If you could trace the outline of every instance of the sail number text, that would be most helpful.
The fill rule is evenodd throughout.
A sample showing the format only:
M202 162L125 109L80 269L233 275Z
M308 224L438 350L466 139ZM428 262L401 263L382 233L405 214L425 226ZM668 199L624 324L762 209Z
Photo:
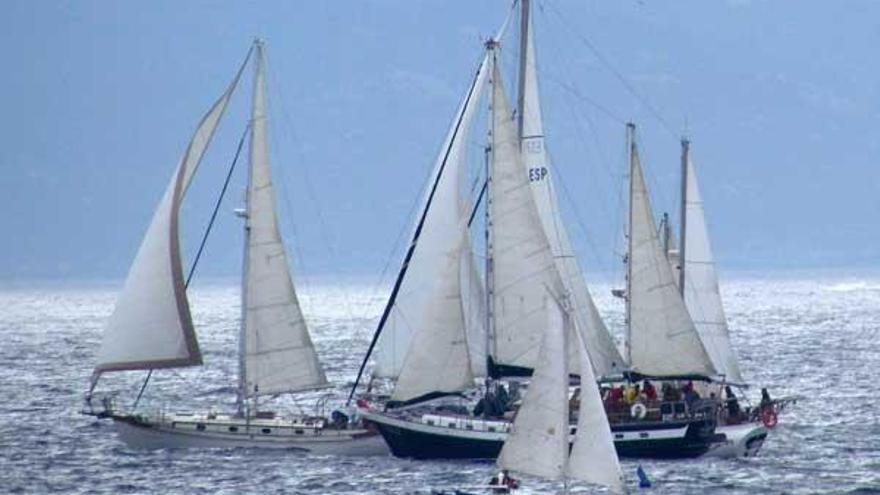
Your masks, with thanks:
M529 182L541 181L545 179L548 175L548 171L546 167L537 167L535 168L531 168L528 170L529 176Z

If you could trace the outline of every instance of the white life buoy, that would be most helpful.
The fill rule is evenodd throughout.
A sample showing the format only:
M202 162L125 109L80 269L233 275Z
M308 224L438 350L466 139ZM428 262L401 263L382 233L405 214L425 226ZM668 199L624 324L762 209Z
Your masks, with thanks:
M647 408L644 404L640 403L634 403L631 408L631 417L639 419L644 419L647 413Z

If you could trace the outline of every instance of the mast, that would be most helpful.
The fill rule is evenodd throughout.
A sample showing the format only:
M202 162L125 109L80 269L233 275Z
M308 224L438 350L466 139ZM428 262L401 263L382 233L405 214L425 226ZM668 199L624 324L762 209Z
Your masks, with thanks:
M523 134L526 78L526 71L530 17L530 0L520 0L521 4L520 46L520 53L518 83L518 95L517 112L518 136L522 139Z
M627 130L627 140L629 156L629 179L630 183L629 206L629 219L627 223L627 230L626 235L627 239L626 272L625 322L626 326L626 338L625 343L626 359L628 363L632 363L631 354L631 322L632 272L632 256L633 204L633 170L635 150L635 124L630 122L626 124Z
M683 297L685 293L686 240L687 214L686 215L687 201L688 162L689 158L689 140L684 136L681 141L681 191L680 214L680 232L679 255L679 291Z
M491 98L487 98L490 116L488 120L487 141L485 152L485 171L487 179L485 219L484 226L485 250L486 261L485 270L486 304L486 319L487 361L493 356L497 354L497 348L489 345L496 342L494 331L494 266L491 227L492 223L491 212L493 198L492 193L493 189L490 159L490 154L495 152L492 148L492 140L495 132L492 112L494 111ZM492 53L493 68L491 74L494 74L494 66L497 62L496 42L490 39L486 46ZM493 372L488 362L487 363L487 375L492 376ZM497 83L493 75L490 79L490 86Z

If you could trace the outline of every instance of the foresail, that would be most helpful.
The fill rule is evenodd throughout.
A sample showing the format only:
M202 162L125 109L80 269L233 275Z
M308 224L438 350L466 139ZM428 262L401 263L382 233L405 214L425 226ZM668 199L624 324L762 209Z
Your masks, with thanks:
M181 203L240 77L244 64L225 91L201 120L154 214L127 276L124 286L106 326L94 373L94 377L108 371L168 368L201 365L202 357L194 330L187 297L180 250L178 222Z
M245 271L245 390L247 396L274 394L326 386L328 382L319 361L294 289L283 241L277 225L275 194L271 178L267 137L267 119L262 44L256 45L256 57L250 144L250 176L247 197L247 217L248 241Z
M467 241L468 210L461 198L461 168L465 162L467 138L487 76L488 56L483 61L448 134L435 168L433 185L426 196L424 213L416 227L411 255L404 268L406 270L382 331L374 376L398 377L391 399L405 402L428 394L452 392L474 386L467 339L467 326L462 297L462 255L471 256Z
M649 197L637 151L633 145L631 161L630 222L630 251L629 255L630 271L630 357L632 370L646 375L663 376L698 374L705 376L715 375L716 371L706 351L676 286L671 268L658 236Z
M565 226L559 213L558 199L555 193L553 168L546 150L538 85L535 50L531 26L527 33L526 53L521 63L525 64L524 71L522 105L522 150L523 158L542 224L547 236L560 275L568 291L572 305L575 328L587 343L587 347L596 373L603 376L619 373L626 368L625 362L601 317L590 294ZM570 354L570 358L576 358L576 354ZM575 363L577 359L571 359L570 363Z
M567 331L561 307L545 293L543 314L548 318L543 326L543 337L538 349L538 356L530 383L499 455L497 463L501 468L550 479L559 479L564 476L569 447L569 412L567 351L565 343Z
M547 287L558 295L565 292L545 233L543 229L522 160L514 117L506 98L500 69L496 64L493 70L492 85L492 143L491 178L489 182L490 233L491 243L492 311L494 340L490 351L498 365L534 369L547 320L545 300Z
M688 310L717 371L725 376L728 381L739 383L743 381L737 361L731 345L729 332L720 294L717 276L706 224L704 209L693 164L688 159L685 211L686 216L685 283L685 299Z
M604 408L588 353L582 340L577 339L569 345L577 350L581 388L576 435L572 445L568 465L568 477L607 486L615 493L621 493L625 491L622 472L614 445L610 427Z

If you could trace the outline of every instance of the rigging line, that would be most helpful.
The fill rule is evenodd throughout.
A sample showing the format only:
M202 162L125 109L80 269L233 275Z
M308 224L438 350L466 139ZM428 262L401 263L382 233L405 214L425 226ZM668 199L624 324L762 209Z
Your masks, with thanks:
M465 115L481 75L486 68L485 62L490 55L486 54L474 76L466 97L458 113L452 134L447 143L443 157L429 193L427 197L426 202L395 283L376 330L359 369L355 382L352 387L346 405L350 404L369 358L376 344L382 329L389 316L392 309L418 242L423 227L435 193L441 179L450 154Z
M250 123L248 123L240 139L232 162L227 173L225 180L216 202L209 221L203 235L198 249L185 282L185 289L188 289L193 277L199 261L204 251L205 246L215 221L235 168L237 163L246 138L250 130ZM150 380L154 370L150 368L146 377L132 406L132 410L135 410Z
M468 220L467 226L469 229L472 224L478 211L478 209L484 197L487 190L488 185L488 181L484 181L481 189L475 202Z
M573 36L587 47L596 57L618 80L628 92L650 111L650 112L671 135L677 139L679 135L657 109L643 96L635 88L609 61L588 38L573 28L551 2L542 2L538 5L543 13L545 4L551 6L552 13L558 17L560 24L564 26Z

